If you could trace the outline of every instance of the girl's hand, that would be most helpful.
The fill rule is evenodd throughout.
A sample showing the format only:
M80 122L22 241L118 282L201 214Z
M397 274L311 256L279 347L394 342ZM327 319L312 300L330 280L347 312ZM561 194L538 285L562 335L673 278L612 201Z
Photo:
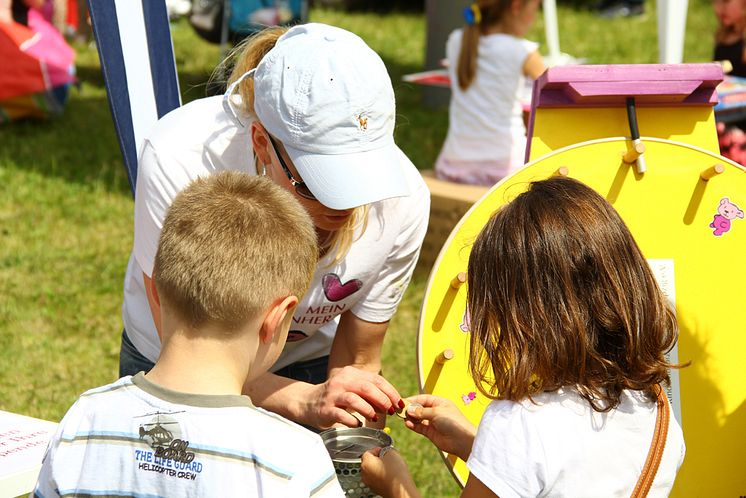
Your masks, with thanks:
M405 425L410 429L425 436L442 451L453 454L466 461L470 455L477 428L464 416L453 402L444 398L430 395L418 395L406 399L411 405L407 407Z
M377 422L378 418L375 411L392 414L404 405L399 393L386 379L379 375L350 366L333 371L328 380L322 384L310 386L303 404L304 413L299 415L298 419L319 428L328 428L338 423L350 427L358 427L362 422L351 413L358 413L370 421Z
M384 498L416 498L420 497L406 463L399 453L392 447L387 447L384 455L380 455L382 448L377 448L368 451L362 455L361 472L362 481L374 492Z

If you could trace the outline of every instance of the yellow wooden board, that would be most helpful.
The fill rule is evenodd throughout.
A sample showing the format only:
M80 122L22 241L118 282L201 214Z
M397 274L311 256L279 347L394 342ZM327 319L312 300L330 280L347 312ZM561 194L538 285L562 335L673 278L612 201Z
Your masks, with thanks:
M746 433L746 281L746 219L732 218L728 231L711 227L713 221L724 221L719 209L724 199L746 212L746 169L708 150L664 139L645 137L647 172L641 175L619 157L627 147L624 136L578 143L544 155L492 188L462 219L448 239L431 274L421 313L418 338L418 368L421 391L452 399L476 426L489 401L479 394L468 373L468 324L464 322L466 284L455 288L450 283L459 272L466 272L471 243L496 208L523 192L530 181L546 178L565 166L571 176L591 186L613 204L628 225L649 262L675 304L680 330L678 360L692 365L681 370L672 396L676 415L683 427L687 453L674 489L673 496L746 496L746 472L743 464ZM443 455L457 480L463 485L469 475L463 461ZM701 180L700 173L719 163L725 170L708 181ZM455 356L441 365L436 360L440 353L450 348Z
M535 160L551 152L570 145L603 138L630 135L626 109L622 107L572 107L570 108L539 108L535 110L533 133L531 138L530 161ZM715 122L715 115L710 105L701 106L655 107L638 107L636 111L640 135L687 143L719 154L719 148Z

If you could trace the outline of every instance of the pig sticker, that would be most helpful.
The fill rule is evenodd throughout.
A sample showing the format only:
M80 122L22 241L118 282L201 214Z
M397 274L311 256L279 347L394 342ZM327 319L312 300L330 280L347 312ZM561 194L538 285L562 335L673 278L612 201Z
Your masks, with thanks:
M744 219L744 211L740 209L734 204L730 202L729 198L722 198L717 209L718 213L714 217L713 221L710 223L709 227L714 229L713 234L714 235L719 237L730 230L732 221L738 218Z

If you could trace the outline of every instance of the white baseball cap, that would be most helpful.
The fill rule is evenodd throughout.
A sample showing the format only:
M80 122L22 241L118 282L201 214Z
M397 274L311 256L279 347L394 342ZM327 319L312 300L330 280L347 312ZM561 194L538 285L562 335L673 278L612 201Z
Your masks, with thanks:
M403 154L394 143L395 99L389 75L381 58L356 35L336 27L315 23L291 27L260 62L254 74L254 110L261 123L271 135L281 141L303 180L317 199L331 209L346 209L389 198L409 195L409 189L402 166Z

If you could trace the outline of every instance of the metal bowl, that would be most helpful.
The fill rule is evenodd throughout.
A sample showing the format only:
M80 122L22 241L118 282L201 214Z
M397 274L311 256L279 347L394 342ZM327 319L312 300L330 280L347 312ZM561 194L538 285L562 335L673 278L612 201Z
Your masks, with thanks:
M373 448L392 446L394 441L388 434L381 430L364 427L358 428L334 428L321 432L320 435L331 457L340 484L346 495L351 498L374 498L376 495L362 482L360 472L362 454Z

